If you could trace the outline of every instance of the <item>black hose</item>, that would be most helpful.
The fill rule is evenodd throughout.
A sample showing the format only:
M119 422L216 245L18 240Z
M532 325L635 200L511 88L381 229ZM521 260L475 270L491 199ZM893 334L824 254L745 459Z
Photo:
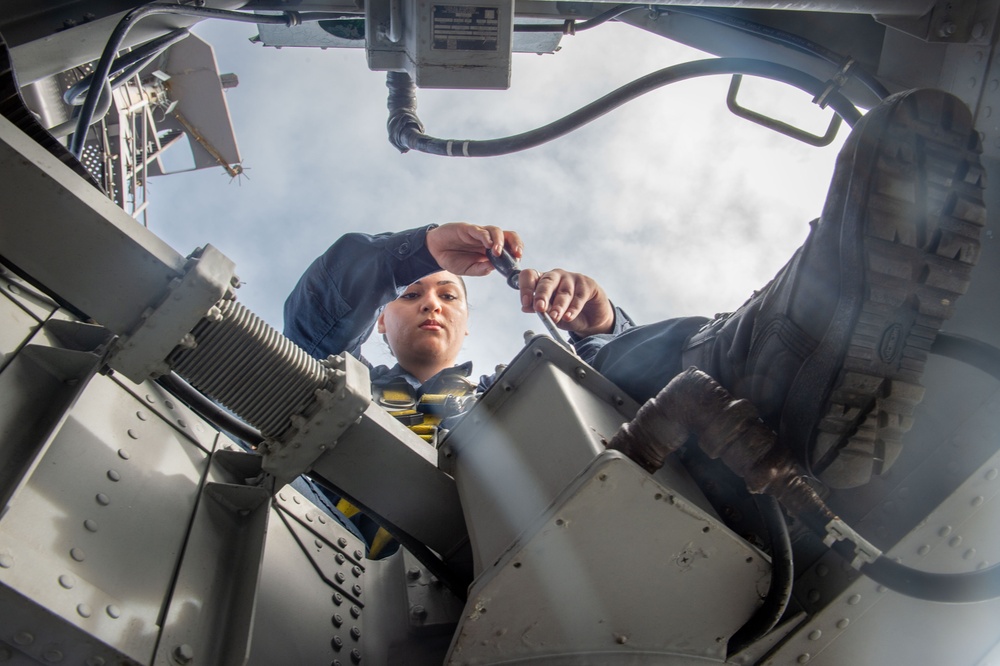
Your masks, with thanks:
M186 404L194 411L221 430L235 436L254 449L265 440L263 435L256 429L241 420L211 400L202 393L190 385L175 373L171 373L158 377L156 382Z
M621 4L578 24L574 19L569 19L561 24L516 24L512 27L514 32L542 32L546 33L555 32L567 34L574 34L603 24L629 11L636 9L648 9L647 5Z
M389 72L386 85L390 88L389 105L390 113L388 124L390 142L403 153L411 149L426 153L450 156L483 157L504 155L532 148L562 136L646 93L672 83L697 77L721 74L738 74L758 76L786 83L817 97L827 91L827 84L807 74L786 66L759 60L736 58L718 58L688 62L665 68L635 80L548 125L513 136L489 140L446 140L425 135L415 111L416 103L412 82L406 73ZM838 91L826 96L826 103L852 127L862 117L857 108Z
M821 59L839 68L851 60L848 57L831 50L801 36L726 13L713 10L694 7L670 6L656 9L669 13L677 13L692 16L746 32ZM889 95L889 91L869 73L855 63L851 68L850 73L879 99L883 99Z
M977 368L1000 380L1000 349L982 341L954 334L939 333L931 348L932 353L940 355L960 361Z
M874 562L863 564L860 569L862 573L881 585L911 597L928 601L948 603L968 603L986 601L1000 597L1000 565L994 565L986 569L973 572L944 574L928 572L912 569L883 555L876 558ZM855 556L853 544L838 540L831 548L847 560L852 560Z
M794 581L793 551L787 525L781 508L777 500L767 495L753 495L753 498L767 529L769 535L772 565L771 578L768 591L762 604L742 627L730 637L727 646L727 655L734 655L768 633L778 622L783 615L791 597Z
M175 4L154 3L131 10L124 15L112 32L93 73L93 81L103 81L108 78L114 57L131 28L140 20L151 15L173 14L259 24L280 24L288 26L297 25L304 21L316 21L329 18L330 14L322 13L301 14L289 11L279 15L258 14ZM101 87L92 85L81 108L76 130L68 143L69 151L79 159L82 154L87 131L92 121L99 96L94 92Z

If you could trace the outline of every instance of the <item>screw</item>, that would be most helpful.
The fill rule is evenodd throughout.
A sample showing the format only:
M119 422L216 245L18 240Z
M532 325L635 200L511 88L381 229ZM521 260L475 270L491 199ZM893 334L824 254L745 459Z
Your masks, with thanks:
M410 616L413 621L422 623L427 617L427 611L424 606L418 604L410 607Z
M948 38L954 35L957 31L957 27L955 23L950 21L945 21L939 26L938 31L938 36L944 38Z
M188 664L193 660L194 656L193 648L187 644L182 644L177 646L176 646L173 652L173 657L176 662L182 664Z

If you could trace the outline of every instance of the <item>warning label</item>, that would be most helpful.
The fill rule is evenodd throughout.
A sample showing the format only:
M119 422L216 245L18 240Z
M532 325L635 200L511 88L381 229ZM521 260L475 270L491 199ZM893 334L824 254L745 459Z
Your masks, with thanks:
M448 5L434 5L432 17L432 36L433 50L497 51L499 36L499 9L494 7Z

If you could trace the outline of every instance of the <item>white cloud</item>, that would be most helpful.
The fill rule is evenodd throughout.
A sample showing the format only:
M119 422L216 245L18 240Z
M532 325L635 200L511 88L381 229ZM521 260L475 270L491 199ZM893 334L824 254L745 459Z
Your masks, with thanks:
M238 185L213 170L153 180L151 227L182 253L210 241L234 260L246 284L239 296L250 308L280 330L282 302L304 268L338 236L349 231L380 232L458 219L516 229L526 241L525 267L560 267L592 274L637 321L731 310L768 280L806 236L808 220L819 215L836 149L813 149L731 116L723 105L728 79L686 81L651 93L562 138L535 149L503 157L468 160L398 152L386 141L385 74L368 71L362 50L269 49L247 43L248 26L204 24L197 29L215 47L221 70L237 72L241 84L227 95L249 179ZM419 113L429 134L444 138L492 138L522 132L547 123L656 68L705 56L629 26L610 24L564 40L564 49L554 56L516 55L510 91L418 91ZM520 313L516 294L496 276L470 281L474 331L464 350L483 373L514 356L524 329L542 330L537 318ZM767 90L762 102L748 92L745 105L775 101L775 93ZM385 361L380 345L369 343L365 353Z

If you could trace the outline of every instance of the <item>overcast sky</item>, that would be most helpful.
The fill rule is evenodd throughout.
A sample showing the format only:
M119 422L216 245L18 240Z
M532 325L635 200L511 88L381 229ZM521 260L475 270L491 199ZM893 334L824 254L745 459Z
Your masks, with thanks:
M809 219L819 216L844 128L832 147L815 149L734 117L724 108L728 76L674 84L630 103L571 134L538 148L504 157L472 159L400 153L387 142L385 73L369 71L363 49L270 49L247 41L257 31L250 25L206 21L195 31L214 46L221 71L237 73L241 84L226 94L249 180L233 183L221 168L155 178L150 186L150 227L182 254L210 242L235 261L243 282L239 299L280 331L283 301L305 267L341 234L352 231L375 233L459 220L515 229L527 243L522 267L571 269L591 274L637 322L733 310L770 279L807 235ZM561 51L553 55L515 54L511 88L506 91L418 91L419 114L429 135L454 139L489 139L518 133L548 123L634 79L662 67L708 56L624 24L608 24L563 40ZM542 330L537 318L520 313L517 295L495 275L469 281L473 331L462 354L485 373L520 350L525 329ZM806 94L771 86L740 101L757 109L810 105ZM364 350L371 360L389 361L384 344L372 340ZM802 122L822 134L829 114L818 112Z

